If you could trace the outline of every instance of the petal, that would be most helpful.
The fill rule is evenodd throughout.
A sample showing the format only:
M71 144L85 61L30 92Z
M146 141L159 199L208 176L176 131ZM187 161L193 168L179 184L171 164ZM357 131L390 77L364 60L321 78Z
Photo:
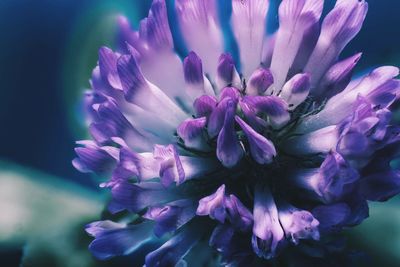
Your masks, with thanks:
M225 185L221 185L216 192L211 195L210 195L199 200L199 204L197 209L196 214L200 216L205 216L209 215L211 219L213 219L217 220L222 223L224 223L226 217L225 200L226 196L225 195Z
M153 238L152 234L153 224L150 222L144 222L140 224L127 226L127 225L113 223L109 221L104 221L102 222L96 222L88 225L86 229L88 233L94 234L95 240L90 243L89 248L92 253L97 259L104 260L117 256L127 255L133 252Z
M231 194L230 196L225 199L225 203L227 215L228 219L235 228L240 230L241 231L245 232L251 229L251 228L253 224L253 216L252 214L243 204L236 196Z
M177 132L180 138L182 138L186 147L195 149L200 150L208 150L209 147L205 138L205 128L207 124L207 119L204 117L196 119L187 119L178 127Z
M361 28L367 13L368 5L364 0L351 0L349 1L337 1L335 8L326 16L323 22L319 39L313 52L306 66L304 71L311 74L312 81L311 79L312 88L315 89L323 76L337 58L343 49L357 34Z
M217 105L217 101L215 97L207 95L205 95L196 99L193 105L194 105L194 108L196 117L209 117L214 109L215 109Z
M293 77L283 86L282 91L280 95L288 104L290 109L293 110L304 101L307 97L310 91L311 84L310 83L310 75L308 74L298 74Z
M164 146L159 145L155 145L153 155L156 160L160 161L160 168L159 173L161 180L162 184L167 187L174 183L178 185L182 183L185 179L185 172L183 168L182 163L178 154L176 147L172 145Z
M99 65L100 73L104 81L105 81L112 87L119 90L122 90L122 87L121 82L118 75L117 68L117 62L118 56L110 49L106 47L102 47L99 51Z
M233 100L226 98L228 99L223 127L219 133L217 141L217 157L225 167L230 168L234 167L241 159L244 153L242 147L239 142L236 132L234 128L234 117L236 106Z
M204 79L203 75L202 62L195 52L190 52L188 56L184 60L184 74L185 80L187 87L187 92L194 100L202 95L206 94L204 88Z
M269 0L232 0L232 12L231 23L233 32L239 48L242 73L245 77L249 77L254 70L260 65L261 61L263 41L265 36L266 18L269 6Z
M118 159L118 149L113 147L107 147L105 146L101 147L97 146L94 142L91 141L79 142L77 143L84 146L75 148L75 151L78 157L73 160L73 166L77 169L82 172L93 172L97 173L102 174L109 172L116 166Z
M258 69L254 71L249 80L246 90L246 94L255 96L256 95L263 95L266 90L274 83L274 79L270 70L268 69L262 68L258 68Z
M189 51L194 51L202 60L205 73L209 74L214 80L218 64L218 59L223 50L223 40L217 16L217 2L213 0L177 0L175 3L176 13L185 42Z
M212 111L209 118L207 127L207 131L210 138L212 138L216 137L219 133L223 126L225 116L227 108L228 101L232 101L232 99L228 97L221 100Z
M284 84L286 80L289 70L295 59L297 54L303 52L298 50L301 47L304 35L318 22L322 13L323 5L323 0L283 0L279 8L279 20L280 24L277 35L271 65L271 70L275 78L274 89L275 92L279 92Z
M337 124L353 113L354 103L360 95L365 96L369 95L380 87L389 82L399 74L399 70L397 67L385 66L386 67L381 67L374 70L368 75L363 78L356 86L348 87L342 92L331 98L326 104L324 109L316 115L309 116L303 120L297 129L298 134L313 131L331 125Z
M306 155L322 153L327 153L332 150L335 149L339 139L339 132L336 126L328 126L328 127L320 129L316 131L305 134L298 137L291 138L286 141L283 147L285 151L291 154L298 155Z
M332 66L327 72L322 80L318 90L314 92L315 95L328 99L344 90L350 82L352 77L354 68L357 64L361 57L362 53L357 53L355 55L341 61Z
M399 193L400 193L400 172L396 170L391 171L386 172L369 175L367 177L363 177L360 181L361 184L360 187L361 194L368 200L373 201L386 201Z
M318 229L319 223L309 211L297 209L289 204L285 203L284 204L280 203L279 208L279 220L281 224L286 236L289 237L294 244L298 244L301 239L310 239L319 240L320 235Z
M335 204L327 205L322 205L315 208L312 211L313 216L319 221L320 225L320 229L326 231L330 231L335 230L335 226L336 227L347 220L346 219L350 216L351 210L347 204L343 203L339 203Z
M183 258L199 240L203 234L204 231L201 225L191 225L187 227L182 231L175 235L165 243L161 247L154 251L148 254L145 259L145 263L147 267L168 267L173 266Z
M112 206L113 208L118 207L118 209L110 210L113 212L123 210L125 209L135 213L140 211L144 209L149 206L153 206L172 201L180 198L171 191L166 190L160 183L150 182L146 182L138 185L129 183L120 183L116 185L112 188L112 193L113 199Z
M186 199L172 202L162 206L161 205L150 207L147 211L142 217L150 220L154 220L156 223L154 227L154 231L156 236L161 237L166 233L174 231L178 229L184 225L192 219L195 215L196 207L195 202L191 200Z
M279 222L278 211L272 195L268 186L263 185L259 185L255 187L254 207L253 212L254 220L252 244L254 252L260 257L267 259L273 258L276 254L280 244L284 237L284 232Z
M252 97L247 95L242 101L254 107L257 111L265 113L268 116L269 122L274 129L279 129L288 123L290 119L290 115L288 111L288 106L286 102L282 99L278 97L274 96L256 96Z
M118 61L118 70L125 95L125 97L128 101L137 105L148 111L158 114L163 118L174 121L178 123L184 119L186 115L174 102L157 87L146 80L143 75L136 61L132 56L127 55L121 57Z
M235 86L240 86L240 79L239 75L236 70L234 61L230 53L225 53L220 55L217 70L217 74L216 83L219 90L228 86L234 85Z
M260 164L270 164L277 153L273 143L269 140L254 130L239 117L235 115L236 122L238 123L245 133L250 146L251 155L256 162Z

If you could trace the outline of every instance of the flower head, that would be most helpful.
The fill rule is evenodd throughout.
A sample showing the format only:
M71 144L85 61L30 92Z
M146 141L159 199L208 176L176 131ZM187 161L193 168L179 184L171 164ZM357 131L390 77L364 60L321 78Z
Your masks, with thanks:
M399 155L399 126L392 123L391 108L400 90L399 71L396 67L380 67L356 82L351 82L352 71L362 55L358 54L346 59L339 59L341 52L360 30L369 7L364 0L338 0L332 11L320 22L324 0L283 0L279 8L279 28L274 35L265 35L269 0L233 0L229 26L238 47L238 57L223 48L227 31L218 11L220 0L175 0L175 7L178 25L172 35L165 0L154 0L147 18L141 21L138 31L132 31L126 18L119 17L119 49L115 52L108 48L100 48L98 66L94 69L91 81L92 90L86 93L85 104L90 123L89 128L93 141L80 141L74 166L78 169L107 175L110 179L101 185L111 189L112 199L108 209L113 213L124 211L137 214L135 221L129 216L118 222L104 221L90 224L86 230L96 238L89 248L100 259L131 253L147 241L166 242L145 257L146 266L173 266L182 260L194 246L206 242L221 254L221 263L227 266L254 266L256 262L271 260L308 240L308 244L321 245L320 237L360 223L368 216L367 200L383 201L400 192L400 174L390 167L390 161ZM180 32L189 53L184 56L175 52L175 32Z

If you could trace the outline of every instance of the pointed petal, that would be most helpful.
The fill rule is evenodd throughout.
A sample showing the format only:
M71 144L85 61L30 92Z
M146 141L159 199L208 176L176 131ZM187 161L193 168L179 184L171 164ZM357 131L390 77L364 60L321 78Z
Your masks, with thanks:
M357 35L361 28L367 13L368 5L364 0L350 0L348 1L337 1L335 8L326 16L323 22L319 39L313 52L306 66L304 71L311 74L311 78L312 90L315 90L321 79L337 58L346 45Z
M218 64L218 57L223 51L223 40L217 16L217 2L213 0L176 0L175 5L176 13L183 36L188 49L195 52L202 59L205 73L209 74L213 79L215 78Z
M227 86L231 86L232 85L236 86L240 86L240 79L239 75L236 70L234 61L232 57L229 53L225 53L227 54L222 54L219 58L218 66L217 71L217 75L216 82L218 90L221 90Z
M240 117L236 116L235 118L237 123L238 123L245 133L250 146L251 155L256 162L260 164L267 164L271 163L277 152L272 142L252 129L249 125L244 122Z
M304 35L318 22L322 13L323 5L323 0L283 0L279 8L279 20L280 24L277 35L271 65L271 70L275 79L274 88L274 92L279 92L284 84L286 80L289 70L293 63L298 53L302 43Z
M239 48L242 72L245 77L249 77L254 70L260 65L261 61L263 41L265 36L266 18L269 6L269 0L232 0L232 15L231 19L232 29Z

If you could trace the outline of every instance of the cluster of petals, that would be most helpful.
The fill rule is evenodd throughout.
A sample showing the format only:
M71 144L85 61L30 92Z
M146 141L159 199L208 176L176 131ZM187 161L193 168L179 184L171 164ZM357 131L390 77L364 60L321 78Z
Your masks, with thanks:
M118 221L103 220L89 224L86 231L95 238L89 248L98 259L130 254L146 243L159 244L157 249L147 254L144 262L147 267L181 265L202 243L210 247L209 259L218 251L220 263L226 266L256 266L263 261L267 262L297 247L299 251L284 259L291 266L301 266L296 256L323 257L333 245L323 238L344 228L360 224L368 215L368 201L385 201L400 192L400 172L392 168L392 161L400 155L399 127L392 118L392 108L400 91L399 69L391 66L380 67L363 76L352 79L354 69L361 56L361 52L342 60L340 53L360 30L367 13L368 5L364 0L338 0L332 10L322 19L324 0L283 0L279 7L279 27L274 34L266 34L267 16L270 6L270 0L175 0L172 6L161 0L153 0L148 17L141 21L138 31L132 30L127 18L118 17L118 48L114 51L106 47L100 48L98 64L93 71L90 90L86 93L84 102L92 140L79 141L73 165L80 171L92 172L109 178L100 185L111 190L112 198L107 209L114 214L123 214Z

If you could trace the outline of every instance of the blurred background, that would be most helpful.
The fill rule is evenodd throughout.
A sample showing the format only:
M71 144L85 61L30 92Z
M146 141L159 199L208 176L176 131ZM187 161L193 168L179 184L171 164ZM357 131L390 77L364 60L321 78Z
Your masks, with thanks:
M90 241L82 228L88 222L99 219L108 194L97 187L96 177L79 173L70 165L74 156L74 141L86 138L87 134L80 108L82 93L89 85L88 80L97 60L97 51L101 45L113 46L115 27L115 16L122 13L128 17L136 27L140 19L146 16L151 0L0 0L0 266L72 266L76 267L97 266L137 266L133 256L100 263L95 261L86 249ZM362 51L363 57L358 66L358 72L364 72L377 65L400 65L400 0L369 0L369 13L362 31L346 49L343 56ZM353 248L365 250L371 257L371 266L400 266L400 199L394 199L387 203L371 205L371 217L362 225L348 232ZM331 0L327 0L327 9L335 3ZM275 9L279 1L275 0Z

